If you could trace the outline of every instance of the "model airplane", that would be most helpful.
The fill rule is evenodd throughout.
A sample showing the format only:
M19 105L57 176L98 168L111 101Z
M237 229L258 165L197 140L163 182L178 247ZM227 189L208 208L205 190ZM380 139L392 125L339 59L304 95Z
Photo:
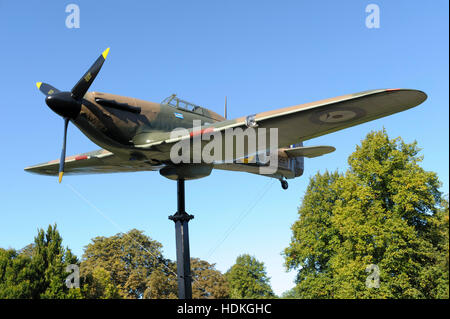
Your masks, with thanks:
M258 169L262 164L257 161L250 163L247 158L235 158L230 162L224 162L188 164L174 164L170 157L170 149L178 141L211 131L222 135L228 128L242 128L253 127L278 129L278 164L276 172L265 176L279 179L284 190L288 185L285 180L303 175L303 158L319 156L334 151L335 147L327 146L303 147L302 142L306 140L403 111L421 104L427 97L425 93L417 90L403 89L384 89L367 91L284 108L229 120L210 110L182 100L173 95L161 102L157 103L105 93L87 92L101 68L109 52L108 47L70 91L60 91L49 84L38 82L37 86L46 96L46 104L56 113L64 118L64 141L60 159L24 168L29 172L48 175L59 175L59 183L64 174L85 174L144 171L158 171L167 178L188 180L208 176L213 169L219 169L260 174ZM79 128L87 137L103 149L65 158L67 130L69 121ZM188 130L190 135L171 139L171 131L180 127ZM201 121L200 129L193 127L193 120Z

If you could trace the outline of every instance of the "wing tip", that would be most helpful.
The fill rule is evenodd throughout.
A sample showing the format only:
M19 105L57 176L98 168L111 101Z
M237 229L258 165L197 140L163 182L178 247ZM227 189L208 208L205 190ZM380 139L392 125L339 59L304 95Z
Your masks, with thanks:
M404 94L407 93L410 97L414 99L415 104L414 106L420 105L422 103L426 100L427 100L428 96L424 91L416 89L398 88L389 88L391 89L386 89L383 91L388 92L399 92Z

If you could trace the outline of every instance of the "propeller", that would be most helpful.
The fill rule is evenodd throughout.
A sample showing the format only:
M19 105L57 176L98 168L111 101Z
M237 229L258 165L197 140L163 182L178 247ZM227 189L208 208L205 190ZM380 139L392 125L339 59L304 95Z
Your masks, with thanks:
M36 84L39 90L46 96L45 100L50 109L59 115L64 118L64 132L63 145L60 159L59 170L59 183L61 183L64 172L64 168L66 151L67 132L69 121L74 118L79 114L83 97L87 92L100 70L109 52L109 48L107 48L97 59L79 81L75 85L70 92L66 91L60 91L49 84L41 82L37 82Z
M61 92L60 91L49 84L40 82L37 82L36 84L38 88L41 92L47 96L57 93Z

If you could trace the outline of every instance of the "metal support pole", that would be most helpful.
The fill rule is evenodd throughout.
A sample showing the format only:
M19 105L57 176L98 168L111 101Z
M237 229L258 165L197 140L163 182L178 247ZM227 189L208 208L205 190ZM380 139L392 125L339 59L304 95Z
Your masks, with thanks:
M177 212L168 218L175 222L176 243L177 259L178 294L179 299L192 299L192 282L190 266L189 236L188 229L188 224L190 220L194 218L194 216L190 215L185 212L185 179L177 179Z

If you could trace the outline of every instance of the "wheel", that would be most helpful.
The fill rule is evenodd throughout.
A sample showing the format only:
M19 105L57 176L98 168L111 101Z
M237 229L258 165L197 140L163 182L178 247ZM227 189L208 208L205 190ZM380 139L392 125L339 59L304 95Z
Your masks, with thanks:
M285 180L280 180L282 189L286 190L287 188L288 190L288 182Z

